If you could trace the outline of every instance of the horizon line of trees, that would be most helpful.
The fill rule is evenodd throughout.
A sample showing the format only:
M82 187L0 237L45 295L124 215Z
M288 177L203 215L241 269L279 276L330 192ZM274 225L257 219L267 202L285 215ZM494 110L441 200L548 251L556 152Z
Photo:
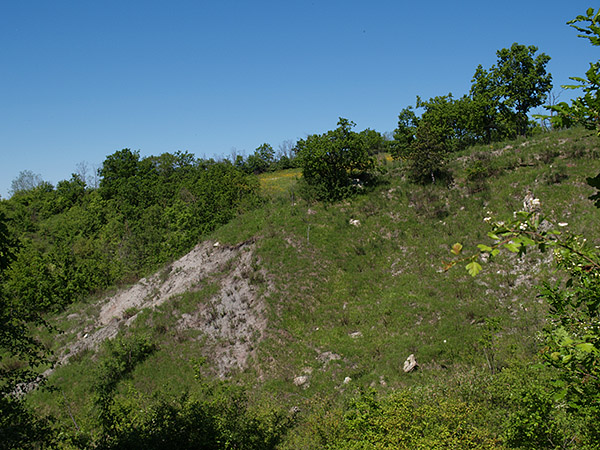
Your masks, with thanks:
M511 47L496 51L498 62L487 70L481 64L475 69L469 94L455 99L451 93L444 96L437 96L425 101L417 96L415 108L409 106L400 111L391 151L394 158L405 160L408 165L408 174L412 181L419 183L433 182L444 177L444 168L448 154L459 151L476 144L489 144L509 138L528 135L537 124L529 119L528 114L531 109L543 104L552 88L552 76L545 70L550 57L542 52L536 56L537 47L513 43ZM423 110L418 116L415 110Z
M552 89L552 75L545 70L550 57L544 53L537 54L538 47L514 43L509 47L497 51L497 63L488 69L479 64L472 78L470 92L454 99L452 93L423 100L417 94L415 106L403 107L398 116L398 124L392 136L368 128L359 133L361 139L355 140L358 147L364 147L371 156L381 152L390 152L394 158L408 161L409 176L414 181L422 183L436 180L443 172L446 155L478 143L488 144L511 137L526 136L537 124L529 119L528 113L531 109L543 104ZM312 172L305 158L298 158L299 152L306 151L306 145L315 145L317 135L313 134L294 142L290 140L284 141L276 152L269 143L263 143L245 158L234 149L230 157L217 161L210 159L203 161L229 163L244 173L257 175L261 173L300 167L307 172ZM55 188L41 176L25 169L11 182L10 195L40 187L49 190ZM87 163L80 162L74 175L88 189L98 189L102 176L102 166L88 176ZM321 193L316 198L338 198L339 194L330 195ZM567 120L560 122L553 120L553 126L569 126ZM357 155L363 152L347 147L346 152ZM323 135L334 136L338 130L332 130ZM318 186L314 176L308 185ZM63 180L56 185L57 190L67 182ZM557 110L555 105L548 105L548 109ZM192 155L187 152L175 152L179 154ZM353 175L348 173L348 181ZM331 161L334 166L338 163Z

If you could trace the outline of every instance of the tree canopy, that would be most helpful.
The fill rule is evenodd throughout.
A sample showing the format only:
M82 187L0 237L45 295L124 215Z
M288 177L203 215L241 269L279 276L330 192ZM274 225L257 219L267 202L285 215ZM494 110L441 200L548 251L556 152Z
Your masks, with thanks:
M364 178L375 168L374 159L370 153L365 136L351 130L357 124L344 118L340 118L336 129L320 135L314 134L298 141L297 146L297 155L303 175L303 179L319 199L336 200L350 195L356 187L352 180Z
M552 75L546 72L546 66L550 59L548 55L541 53L536 56L537 47L513 43L510 48L504 48L497 51L497 63L488 70L479 65L474 75L471 94L481 111L480 128L485 134L487 141L491 140L493 131L503 131L503 134L511 134L513 130L515 134L523 136L527 134L528 122L528 114L531 109L543 104L552 87Z

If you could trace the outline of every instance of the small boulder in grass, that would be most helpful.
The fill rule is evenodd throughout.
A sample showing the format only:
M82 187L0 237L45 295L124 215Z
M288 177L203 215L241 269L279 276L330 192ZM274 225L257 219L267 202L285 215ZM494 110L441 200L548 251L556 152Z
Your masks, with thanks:
M294 385L298 386L299 387L308 387L308 380L309 382L308 376L304 375L302 375L294 378Z
M410 373L418 368L418 364L414 355L415 354L410 354L404 363L403 367L403 371L406 373Z
M349 223L353 226L358 227L361 225L360 220L356 219L350 219Z

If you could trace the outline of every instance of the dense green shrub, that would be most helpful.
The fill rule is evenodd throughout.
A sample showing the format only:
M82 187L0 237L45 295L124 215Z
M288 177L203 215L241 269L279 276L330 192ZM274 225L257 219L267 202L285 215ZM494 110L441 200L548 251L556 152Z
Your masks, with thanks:
M40 308L35 304L21 302L12 295L3 282L18 250L19 242L10 232L7 217L0 210L0 449L23 448L41 446L43 442L49 439L50 429L47 418L33 413L20 393L23 387L40 381L42 372L49 362L47 350L32 333L32 326L46 326L40 314Z
M297 156L303 175L303 181L309 187L309 191L318 199L325 200L337 200L346 197L357 191L361 179L364 180L375 167L374 158L370 155L367 143L361 134L351 131L355 124L341 117L337 128L322 135L312 135L297 142Z
M117 383L153 350L153 346L145 339L117 340L107 345L106 354L98 366L96 377L96 405L100 412L98 418L100 433L88 433L83 436L88 446L100 449L162 449L166 448L187 449L233 449L264 450L275 449L293 423L292 416L267 404L255 407L244 390L227 382L199 380L200 389L193 394L184 393L178 394L157 392L148 398L130 389L123 395L116 392Z
M251 207L259 201L257 179L235 168L231 163L198 160L188 153L164 154L157 157L140 158L139 153L125 149L108 156L100 171L102 177L99 189L87 189L81 179L74 175L71 180L59 182L55 190L46 183L15 194L11 199L0 202L0 209L10 220L10 231L21 237L22 244L11 267L7 270L5 282L9 292L21 302L39 305L46 309L59 309L85 295L130 277L138 277L193 247L204 234L227 222L242 209Z
M474 420L478 412L474 407L453 398L448 398L424 402L422 397L409 390L378 399L373 392L364 393L350 404L337 435L326 440L325 448L332 450L405 449L488 449L499 448L499 442L485 430L475 425Z
M414 182L422 184L433 183L441 179L448 179L450 176L446 169L447 154L448 152L447 143L443 137L439 134L441 131L430 123L422 120L416 130L414 141L401 157L407 160L407 165L408 177Z

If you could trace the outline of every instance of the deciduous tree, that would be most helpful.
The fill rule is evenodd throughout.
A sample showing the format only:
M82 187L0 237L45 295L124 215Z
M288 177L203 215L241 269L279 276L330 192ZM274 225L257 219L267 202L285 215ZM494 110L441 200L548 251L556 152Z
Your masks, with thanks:
M392 155L397 159L404 159L407 163L409 177L414 181L420 183L434 182L444 171L444 166L447 154L464 148L477 140L477 136L472 130L473 101L467 95L459 99L453 99L452 94L445 96L440 96L424 101L417 97L416 107L425 109L423 113L419 118L410 106L399 113L398 126L394 133L394 141L392 145Z
M335 200L346 197L352 193L353 187L352 179L362 177L369 173L374 167L374 158L370 155L364 140L360 134L352 131L355 123L344 118L340 118L336 129L320 135L312 135L303 140L299 140L297 144L299 164L302 168L304 181L312 188L319 199Z
M491 142L493 130L502 130L502 134L510 133L510 128L514 128L514 132L519 135L526 135L528 127L528 114L531 109L543 104L552 87L552 75L546 72L546 66L550 59L548 55L541 53L536 56L537 47L513 43L511 47L502 49L497 51L497 64L486 70L480 65L475 72L471 93L473 99L477 104L481 112L479 127L485 134L487 140Z
M476 70L472 80L472 84L470 94L473 101L474 110L473 131L484 138L484 141L488 144L502 136L503 134L501 119L499 108L501 98L499 90L496 87L496 83L493 74L479 65Z
M31 170L22 170L19 174L11 183L10 194L13 195L20 192L31 190L39 186L44 182L41 175L33 173Z
M274 163L274 159L275 153L271 145L267 143L264 143L256 149L254 153L247 158L245 166L249 173L259 174L268 171Z
M501 112L505 115L514 114L517 134L526 136L528 120L527 114L531 109L543 104L548 93L552 88L552 75L546 72L546 66L550 59L548 55L542 53L536 56L535 55L538 50L537 46L529 46L513 43L510 49L502 49L497 52L498 60L495 71L498 78L498 85L502 99L500 104Z
M5 273L14 259L18 245L17 241L11 234L7 224L8 219L0 210L0 352L2 359L0 366L0 430L1 448L28 448L43 438L45 431L41 421L28 410L20 393L31 383L35 383L41 380L41 366L48 363L47 352L41 343L31 335L31 325L39 325L44 323L35 304L26 304L17 300L4 286Z

